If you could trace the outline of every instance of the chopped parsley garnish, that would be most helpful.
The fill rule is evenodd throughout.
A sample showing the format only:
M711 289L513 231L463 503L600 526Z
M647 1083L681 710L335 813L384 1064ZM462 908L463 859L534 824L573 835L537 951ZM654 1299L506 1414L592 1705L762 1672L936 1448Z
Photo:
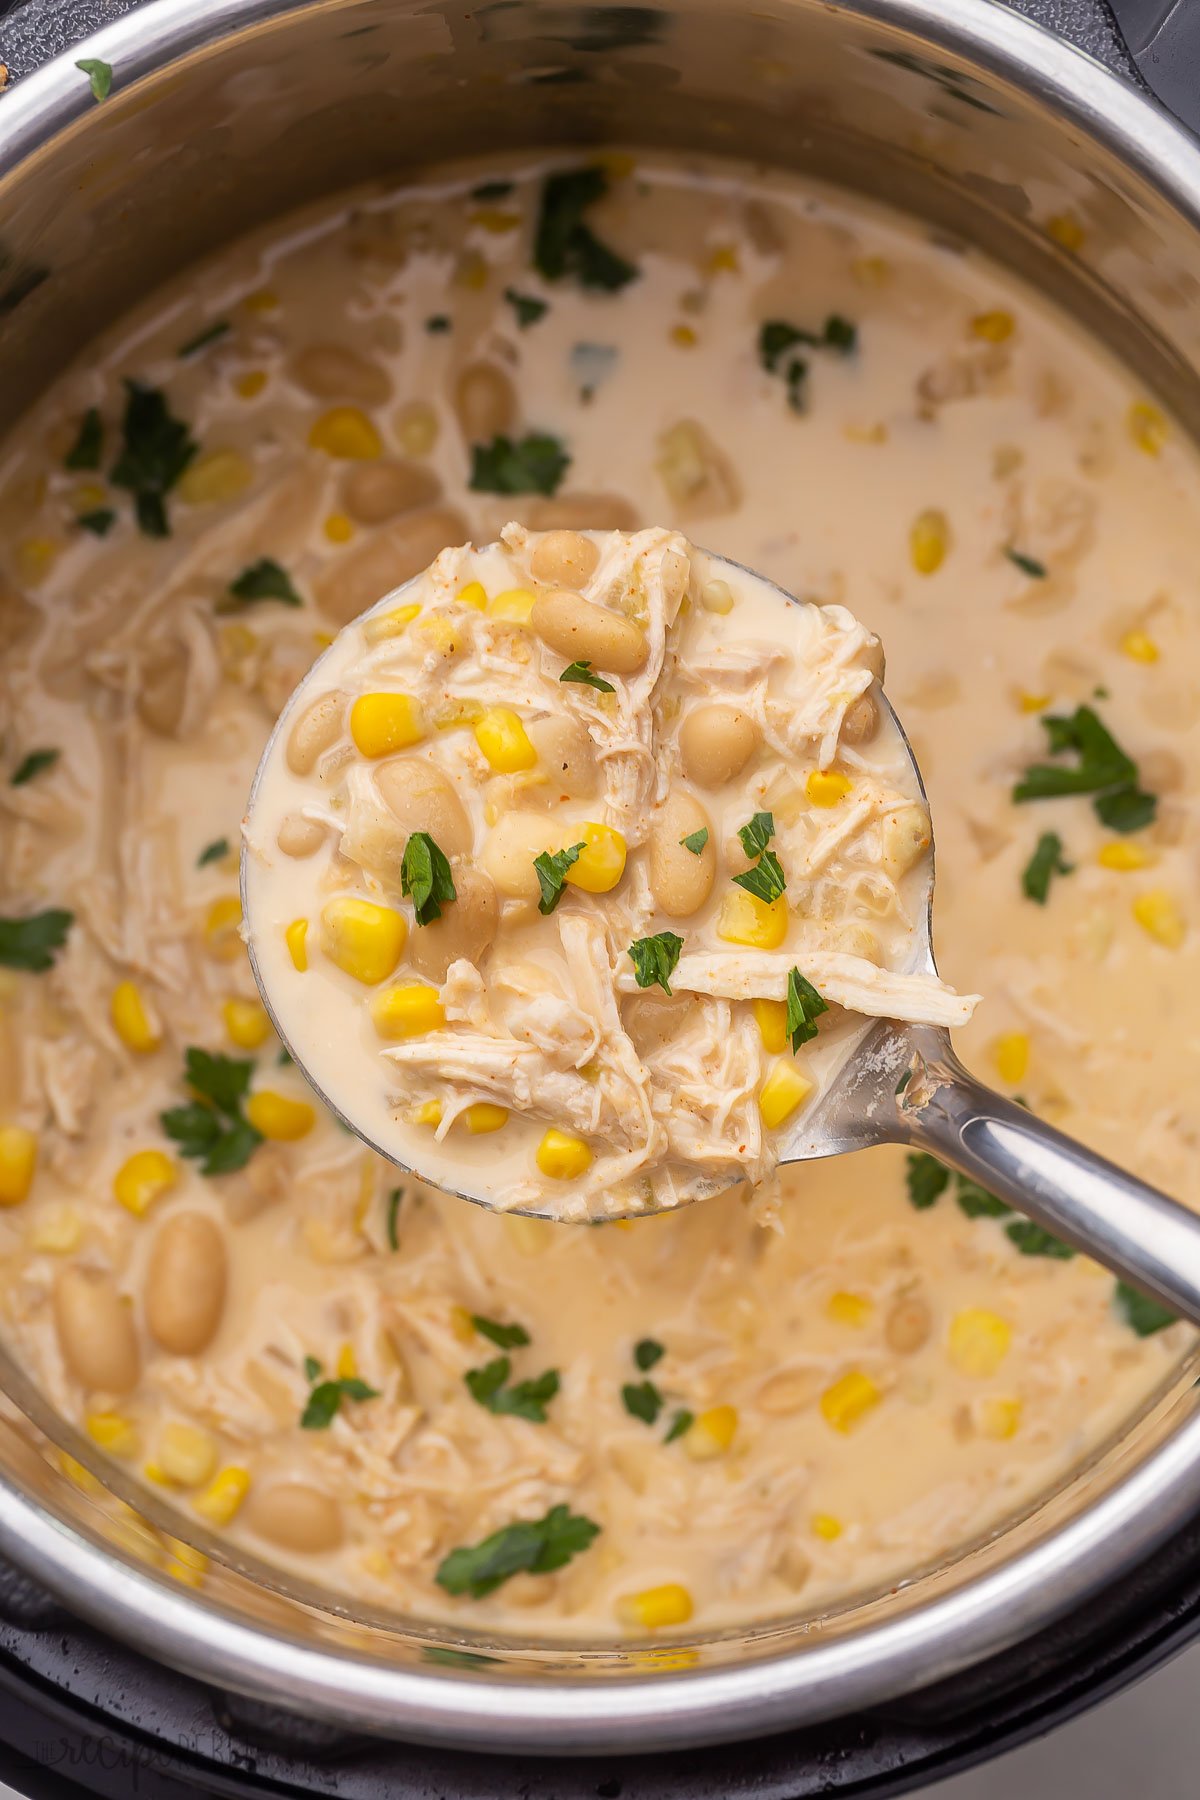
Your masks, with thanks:
M203 330L179 348L177 355L182 360L190 358L230 333L231 327L228 321L218 321Z
M387 1194L385 1231L389 1248L393 1251L399 1251L398 1229L398 1223L401 1204L404 1196L404 1188L396 1187Z
M818 1029L815 1020L828 1010L828 1005L816 989L793 967L788 974L786 1002L786 1021L785 1028L794 1055L802 1044L808 1042L817 1036Z
M623 1403L627 1412L647 1425L654 1426L664 1403L662 1395L652 1382L647 1381L624 1384L621 1391Z
M315 1358L307 1357L304 1364L306 1377L313 1385L300 1420L301 1428L311 1430L328 1428L339 1411L342 1400L363 1401L378 1397L379 1392L357 1377L347 1377L320 1379L321 1365Z
M278 600L290 606L299 607L303 605L302 599L294 587L287 573L279 563L270 558L264 557L247 566L230 584L228 592L240 601Z
M473 491L506 494L538 493L549 497L555 493L571 461L559 440L549 434L533 432L516 441L499 434L488 443L472 445L472 463L469 485Z
M733 877L734 882L763 902L769 904L781 897L786 887L786 878L776 855L767 848L761 854L755 866Z
M906 1184L910 1202L915 1209L924 1210L933 1206L949 1184L951 1171L932 1155L921 1151L907 1154L906 1161Z
M509 180L500 179L481 183L470 190L470 198L481 203L497 202L509 197L514 191L515 184Z
M441 917L443 907L457 898L449 859L426 831L411 834L406 844L401 865L401 892L412 899L417 924L424 926Z
M960 1209L968 1218L990 1217L999 1218L1008 1216L1013 1211L1012 1207L971 1179L957 1172L955 1176L956 1190L955 1198Z
M61 752L58 748L45 748L32 751L20 763L10 778L10 786L19 787L28 783L41 773L53 767L60 760Z
M793 411L804 411L808 364L803 357L793 354L799 347L830 350L843 355L851 355L857 347L857 327L841 315L829 314L820 333L804 329L782 320L767 320L759 327L758 352L761 365L769 373L782 375L787 388L788 403Z
M569 664L558 677L560 682L578 683L589 686L602 693L612 693L616 691L613 684L592 672L591 662L587 660L578 660Z
M252 1059L235 1059L192 1046L185 1053L184 1081L198 1099L161 1113L160 1120L165 1133L178 1144L181 1156L199 1161L201 1173L209 1177L241 1170L263 1139L254 1126L244 1117L243 1106L255 1065Z
M1021 1254L1061 1260L1071 1260L1077 1253L1075 1249L1033 1221L1023 1220L1005 1226L1005 1233Z
M515 1323L507 1324L489 1319L481 1315L471 1314L471 1322L475 1331L503 1350L530 1345L531 1339L525 1328Z
M87 58L75 61L75 66L88 77L93 99L98 102L106 100L111 91L113 72L111 65L99 59Z
M637 1368L643 1372L647 1372L659 1362L666 1352L664 1346L656 1340L646 1338L638 1341L634 1348L633 1357Z
M684 1436L694 1422L694 1415L689 1409L678 1409L675 1414L663 1441L668 1444Z
M670 931L666 931L635 941L628 947L628 954L633 963L638 986L643 989L658 984L669 997L672 991L669 984L669 978L678 963L683 943L682 937Z
M542 191L533 252L534 266L547 281L556 281L572 275L582 287L616 293L639 275L638 269L602 242L584 221L585 211L605 196L609 184L602 168L592 166L553 174L546 179Z
M709 831L707 827L701 827L696 831L682 838L679 843L694 855L699 856L705 848L709 839Z
M1125 1282L1118 1282L1115 1288L1114 1299L1126 1322L1139 1337L1147 1337L1177 1322L1177 1316L1156 1299L1151 1298Z
M566 1565L576 1555L588 1549L601 1528L585 1516L572 1514L566 1504L557 1504L538 1520L517 1522L499 1530L475 1545L460 1547L449 1553L439 1565L434 1579L447 1593L479 1599L487 1596L507 1580L519 1573L551 1573Z
M92 406L84 415L74 444L64 459L64 467L74 471L94 471L100 468L103 446L103 426L100 411Z
M1040 836L1034 851L1022 874L1022 887L1026 897L1042 905L1046 904L1052 879L1059 875L1069 875L1075 867L1064 859L1062 841L1057 833L1049 832Z
M116 512L110 508L100 508L78 515L76 522L79 526L97 537L105 537L116 521Z
M33 973L44 973L53 967L55 953L62 948L74 919L74 913L59 909L48 909L42 912L21 918L0 918L0 966Z
M425 322L425 330L432 334L441 334L448 333L452 327L452 322L449 315L439 314L428 317Z
M773 813L768 812L757 812L748 823L737 831L744 851L748 858L756 858L766 849L774 833Z
M193 460L198 448L185 423L171 415L164 393L127 378L127 400L122 424L123 442L121 453L111 472L112 483L133 493L138 526L146 536L163 537L170 535L164 499Z
M1039 560L1023 553L1011 546L1006 546L1003 553L1011 563L1027 576L1034 579L1046 579L1048 572L1046 566Z
M532 296L524 295L511 287L504 290L504 298L512 306L519 329L524 330L541 319L549 309L549 303Z
M464 1377L465 1384L473 1398L489 1412L498 1415L519 1417L533 1423L546 1423L546 1406L558 1392L560 1378L554 1368L543 1372L540 1376L510 1384L511 1362L509 1356L501 1356L482 1367L468 1371Z
M1047 731L1051 756L1075 753L1075 764L1032 764L1011 792L1016 803L1074 795L1091 795L1098 818L1111 829L1125 834L1143 828L1154 820L1157 797L1141 791L1137 784L1138 767L1117 744L1091 707L1080 705L1072 716L1044 714L1041 722Z
M198 868L207 866L220 861L229 854L230 846L228 840L223 837L209 843L199 854L196 865Z
M542 852L534 860L533 866L538 876L541 892L538 911L547 916L554 912L561 899L565 885L567 870L575 863L585 847L585 842L581 841L570 847L556 852Z

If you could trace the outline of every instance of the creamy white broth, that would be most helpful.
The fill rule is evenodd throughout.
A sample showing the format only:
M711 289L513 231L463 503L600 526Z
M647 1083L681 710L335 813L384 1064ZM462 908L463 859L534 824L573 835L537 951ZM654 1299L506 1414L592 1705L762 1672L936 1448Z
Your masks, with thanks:
M969 1060L1050 1119L1185 1199L1195 1190L1195 754L1200 702L1193 454L1115 364L1006 276L854 201L756 174L618 162L590 224L641 272L615 297L542 281L528 267L540 169L499 200L470 199L478 170L412 192L334 203L217 257L101 341L12 437L1 470L0 668L6 773L41 748L60 759L0 797L0 918L64 907L76 920L49 973L0 969L0 1298L8 1341L65 1415L196 1517L354 1597L483 1626L588 1633L823 1608L938 1559L1053 1484L1145 1401L1183 1348L1181 1327L1137 1336L1109 1278L1085 1260L1019 1254L1002 1219L966 1215L952 1182L922 1211L909 1204L903 1154L881 1151L789 1174L747 1204L732 1195L669 1218L584 1231L492 1216L412 1184L393 1210L394 1174L315 1109L302 1137L260 1143L234 1172L206 1177L160 1121L188 1101L182 1060L189 1045L254 1063L253 1090L312 1105L262 1024L236 927L236 839L249 782L274 717L327 637L450 542L491 540L514 511L530 528L672 526L810 599L847 604L888 645L888 688L912 738L938 825L938 961L949 982L988 1001L958 1040ZM1124 836L1103 829L1087 797L1013 805L1012 783L1047 751L1039 714L1091 702L1159 800L1155 822ZM128 492L110 484L126 374L164 390L201 449L166 501L171 537L137 534ZM458 377L479 361L491 367L492 424L555 434L573 460L553 500L472 493ZM601 1529L557 1574L518 1576L482 1599L450 1597L434 1578L449 1552L561 1503ZM200 1213L223 1245L227 1289L198 1354L162 1345L163 1233ZM375 528L347 511L348 462L307 446L314 423L355 405L387 455L419 469L410 510ZM559 1372L544 1424L488 1411L463 1382L498 1356L470 1315L521 1326L531 1342L510 1351L514 1382ZM854 321L856 352L809 346L805 411L789 408L787 371L759 362L759 325L780 318L819 336L831 314ZM60 1295L79 1269L106 1277L105 1374L137 1380L108 1392L63 1339ZM344 1399L327 1428L301 1430L309 1359L380 1394ZM228 584L264 556L278 561L304 603L231 602ZM134 1212L114 1192L131 1155L169 1157L172 1183ZM1074 871L1052 877L1044 907L1022 893L1022 870L1049 831ZM63 468L90 405L104 415L103 473ZM621 1389L648 1379L662 1398L653 1427L627 1409ZM115 1028L112 996L130 980L147 1018ZM332 377L304 353L331 344L361 359ZM232 329L186 361L178 347L222 319ZM507 289L549 302L523 329ZM101 540L72 521L109 508L119 516ZM633 1353L643 1338L665 1347L647 1371ZM303 1486L300 1524L279 1483ZM665 1444L682 1411L700 1423Z

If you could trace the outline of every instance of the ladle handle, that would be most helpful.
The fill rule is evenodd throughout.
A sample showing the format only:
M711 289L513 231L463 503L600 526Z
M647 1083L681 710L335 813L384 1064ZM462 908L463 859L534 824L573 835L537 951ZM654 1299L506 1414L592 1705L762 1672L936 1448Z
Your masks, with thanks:
M934 1079L916 1081L898 1096L896 1137L952 1166L1071 1246L1102 1263L1123 1280L1200 1326L1200 1216L1059 1132L1019 1104L986 1088L951 1055L939 1059Z

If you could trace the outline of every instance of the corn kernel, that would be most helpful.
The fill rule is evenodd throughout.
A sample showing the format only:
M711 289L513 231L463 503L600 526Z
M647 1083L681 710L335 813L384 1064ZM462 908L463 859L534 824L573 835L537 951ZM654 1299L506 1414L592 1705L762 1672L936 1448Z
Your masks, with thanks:
M568 828L568 842L572 845L581 841L584 846L577 859L566 871L567 884L594 894L607 893L618 885L625 870L627 851L624 836L612 827L595 822L586 822L580 826Z
M314 1127L316 1120L315 1110L312 1105L269 1090L261 1090L250 1095L245 1106L246 1116L255 1129L267 1140L290 1142L306 1136Z
M841 1377L821 1394L820 1403L821 1414L832 1428L843 1433L849 1433L882 1399L881 1390L871 1378L860 1370L854 1370Z
M213 1526L220 1528L228 1525L239 1510L251 1485L250 1474L245 1468L228 1466L219 1472L206 1489L192 1503L195 1511Z
M38 1141L35 1133L21 1126L0 1126L0 1207L18 1204L26 1198L32 1185L37 1163Z
M77 1208L67 1205L59 1205L46 1210L31 1225L27 1239L30 1249L37 1252L62 1255L71 1253L79 1246L83 1236L83 1219Z
M452 1332L458 1341L465 1344L473 1344L476 1334L471 1312L464 1306L456 1304L450 1307L450 1323Z
M536 1153L537 1168L548 1178L559 1180L574 1180L582 1176L591 1164L593 1157L591 1149L582 1138L551 1128L544 1134Z
M444 1111L442 1102L436 1099L421 1103L413 1109L410 1115L410 1122L435 1129L441 1124Z
M971 319L970 326L971 335L990 343L999 344L1011 337L1015 329L1015 321L1011 313L1001 309L994 309L976 315Z
M1168 439L1168 423L1159 407L1145 401L1132 403L1127 415L1127 427L1132 440L1144 453L1156 457L1160 455Z
M827 1303L826 1310L828 1317L835 1322L859 1328L868 1323L873 1311L873 1305L869 1298L848 1291L838 1291L831 1295Z
M787 1009L785 1002L757 998L751 1005L764 1047L772 1055L780 1055L784 1051L787 1041L786 1023Z
M1133 904L1133 916L1146 932L1165 948L1176 949L1181 948L1187 933L1187 926L1174 895L1163 889L1151 889L1139 896Z
M411 982L395 985L383 990L371 1000L371 1015L376 1030L382 1038L408 1038L443 1028L447 1020L436 988L425 983Z
M24 585L33 586L41 582L49 573L59 554L60 547L53 539L38 537L25 540L18 545L16 552L16 565L18 576Z
M840 803L852 790L854 782L846 775L831 771L814 770L808 775L805 786L806 795L812 805L819 808L830 808Z
M253 468L241 454L232 450L217 450L197 459L185 470L178 483L178 494L187 504L196 506L225 503L236 498L249 487L253 479Z
M106 1497L107 1491L99 1480L87 1468L65 1452L60 1452L58 1462L63 1473L81 1492L97 1498Z
M698 341L696 331L690 325L680 323L671 328L670 340L679 347L693 347Z
M439 431L438 419L432 408L425 402L414 402L402 408L396 417L395 428L401 446L409 455L420 456L428 455L436 443Z
M248 401L256 398L264 389L267 384L268 377L266 372L261 370L252 370L239 375L233 384L238 396Z
M1023 1080L1028 1067L1030 1048L1029 1038L1026 1033L1016 1031L1003 1034L995 1040L992 1048L995 1065L1000 1078L1007 1083L1016 1084Z
M309 446L339 460L371 460L381 456L383 445L374 424L359 408L351 406L337 406L322 414L311 427L308 438Z
M527 590L519 588L506 589L489 601L487 607L487 616L492 619L518 625L528 625L536 596Z
M1144 631L1135 629L1126 632L1120 641L1120 650L1130 659L1143 664L1153 664L1159 660L1159 647L1153 638Z
M949 527L944 513L936 509L927 509L918 516L910 530L910 556L914 570L923 575L931 575L941 567L949 546Z
M856 258L852 266L852 272L856 280L865 287L878 289L884 287L890 281L892 273L891 265L885 257L875 255Z
M455 656L464 648L464 638L451 619L444 614L435 613L423 618L417 629L417 634L432 647L448 658Z
M725 941L763 949L775 949L782 944L787 934L789 918L786 902L782 896L768 903L738 887L732 890L723 901L717 924L717 935Z
M781 1059L775 1065L761 1088L758 1099L761 1116L768 1129L774 1129L783 1124L807 1097L812 1090L813 1084L791 1061Z
M512 773L533 768L537 761L537 755L520 718L514 711L501 707L488 708L474 726L474 737L490 766L499 773Z
M149 1149L136 1152L126 1159L113 1176L113 1190L116 1200L136 1217L143 1217L154 1203L175 1187L179 1177L179 1166L172 1157L160 1150Z
M351 707L350 728L353 741L362 755L373 759L388 755L422 741L426 734L420 704L409 696L398 693L372 693L359 696Z
M257 314L266 313L278 309L280 305L279 297L274 291L267 288L263 288L255 291L245 297L242 303L246 310Z
M1118 839L1104 845L1097 855L1097 862L1107 869L1120 872L1132 872L1151 866L1156 860L1154 852L1141 844L1125 839Z
M951 1323L949 1335L949 1354L952 1362L962 1373L976 1377L986 1377L995 1373L1009 1350L1012 1334L1010 1325L998 1315L984 1309L968 1308L956 1315Z
M481 291L486 284L488 276L488 264L484 257L474 250L467 250L460 257L456 265L453 278L456 284L469 291Z
M844 1528L840 1520L831 1515L823 1513L817 1513L812 1516L811 1525L814 1535L828 1542L836 1541L843 1533Z
M362 627L363 636L367 643L372 645L401 635L407 627L421 612L421 606L414 603L392 609L384 613L373 615L364 621Z
M399 963L408 935L407 923L403 915L389 908L351 896L341 896L328 901L322 911L322 947L326 956L345 972L366 985L375 985L387 979Z
M286 944L294 966L297 972L306 972L308 966L306 940L309 920L301 918L293 921L286 927L284 935Z
M735 597L729 584L722 579L716 578L705 583L701 590L700 599L701 605L705 611L721 616L727 615L732 611L735 601Z
M131 981L126 980L118 984L111 997L110 1014L114 1028L122 1042L131 1050L138 1053L150 1053L158 1048L162 1040L162 1032L149 1010L137 986Z
M121 1458L129 1458L137 1455L140 1447L139 1433L133 1422L125 1416L115 1411L97 1411L86 1414L85 1428L94 1442L109 1455Z
M530 1258L541 1256L551 1247L557 1233L557 1227L548 1221L507 1213L503 1218L504 1229L514 1250L523 1257Z
M698 1414L682 1438L682 1445L689 1458L695 1461L715 1460L725 1455L732 1445L738 1426L738 1410L730 1405L717 1405Z
M468 1131L473 1135L489 1134L502 1128L508 1122L509 1114L507 1109L491 1103L477 1102L465 1109L464 1117Z
M226 1031L230 1039L237 1047L249 1050L260 1048L268 1039L272 1029L269 1017L261 1004L255 1001L234 997L225 1002L222 1011Z
M213 902L206 916L204 930L207 953L216 960L233 961L239 956L243 947L239 932L242 919L241 903L237 896L228 896Z
M652 1630L684 1624L693 1616L693 1601L687 1589L676 1583L668 1583L618 1597L615 1604L616 1617L621 1624L632 1629Z
M458 603L470 606L482 612L486 610L488 599L487 593L482 583L476 579L464 585L458 592L456 596Z
M185 1487L197 1487L208 1481L212 1475L217 1462L217 1445L211 1434L204 1430L183 1422L169 1422L162 1430L157 1443L156 1467L166 1481Z
M327 540L336 544L343 544L349 541L355 534L354 522L347 514L335 512L327 516L323 523L323 533Z
M1043 712L1051 703L1053 696L1049 693L1026 691L1021 691L1018 695L1018 703L1021 711L1030 714Z
M1085 232L1081 223L1073 214L1064 213L1050 217L1046 223L1047 234L1062 247L1070 252L1075 253L1081 249L1085 239Z
M978 1409L978 1424L982 1435L991 1439L1004 1441L1015 1436L1020 1424L1022 1405L1021 1400L993 1397L982 1400Z
M521 214L495 207L478 207L468 215L469 223L493 234L502 235L517 229L521 221Z
M357 1378L359 1374L357 1360L353 1345L346 1341L340 1346L335 1366L335 1374L338 1379L345 1380L352 1380Z
M208 1567L208 1559L200 1552L176 1538L164 1534L164 1544L170 1555L164 1565L165 1572L177 1581L194 1588L201 1586Z
M707 260L707 269L709 273L739 272L740 264L736 247L731 245L720 245L713 248Z

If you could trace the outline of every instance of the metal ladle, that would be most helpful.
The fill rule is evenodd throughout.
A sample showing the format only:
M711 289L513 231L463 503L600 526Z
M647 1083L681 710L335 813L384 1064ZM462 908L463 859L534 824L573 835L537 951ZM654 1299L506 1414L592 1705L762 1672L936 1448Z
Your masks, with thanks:
M858 1046L811 1107L803 1110L780 1146L780 1166L838 1155L884 1142L927 1152L1045 1228L1052 1236L1086 1254L1192 1323L1200 1325L1200 1216L1060 1132L1024 1107L984 1086L960 1063L943 1028L879 1020L866 1030ZM250 936L250 961L265 1005L287 1049L323 1102L375 1151L420 1178L423 1172L403 1163L339 1106L304 1069L303 1057L281 1027ZM928 895L908 972L937 974L932 944L933 855L931 846ZM293 714L308 698L312 670L291 697L268 742L252 786L247 817L251 821L264 770ZM923 799L926 791L906 733L881 690L875 696L895 723ZM707 563L735 578L754 572L707 552ZM411 583L387 595L371 612L394 608ZM249 920L246 844L242 848L242 896L244 913ZM710 1197L726 1185L715 1181L698 1186L697 1197ZM488 1196L464 1191L459 1196L487 1206ZM795 598L775 586L782 599L795 603Z

